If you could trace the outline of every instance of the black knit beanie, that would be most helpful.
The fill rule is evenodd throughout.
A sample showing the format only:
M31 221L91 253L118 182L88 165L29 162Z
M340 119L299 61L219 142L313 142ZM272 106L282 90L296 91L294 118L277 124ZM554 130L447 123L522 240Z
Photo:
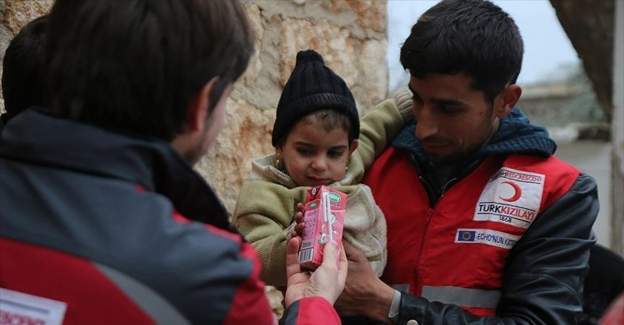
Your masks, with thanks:
M272 136L272 144L276 148L281 140L286 136L297 121L301 118L313 112L325 109L332 109L346 115L351 122L350 136L355 139L359 138L359 116L353 96L343 79L325 65L322 56L313 50L306 50L298 52L295 66L283 90L278 104Z

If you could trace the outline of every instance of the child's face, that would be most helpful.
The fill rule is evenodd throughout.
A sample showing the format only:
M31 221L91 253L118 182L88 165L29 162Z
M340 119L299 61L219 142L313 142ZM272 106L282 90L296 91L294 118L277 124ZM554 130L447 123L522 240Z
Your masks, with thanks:
M284 144L278 151L288 174L298 186L310 186L327 185L341 179L345 176L347 164L351 153L358 146L355 139L350 145L347 131L342 128L335 128L327 132L320 122L313 119L304 118L295 124L288 135Z

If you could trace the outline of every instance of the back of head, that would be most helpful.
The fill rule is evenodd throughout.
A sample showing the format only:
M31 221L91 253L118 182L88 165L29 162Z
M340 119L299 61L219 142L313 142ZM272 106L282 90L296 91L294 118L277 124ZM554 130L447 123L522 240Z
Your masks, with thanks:
M45 33L47 18L45 15L32 21L23 27L17 35L11 41L5 53L3 62L2 89L7 114L3 116L3 120L8 120L29 107L43 105L45 104L46 90L43 67L45 57L44 53L46 36Z
M464 73L473 78L475 89L481 90L490 102L508 83L515 83L521 69L523 52L523 42L518 29L512 18L499 7L486 0L443 0L423 14L412 28L411 33L401 49L401 63L415 78L422 78L430 74L449 74Z
M50 99L52 111L61 117L117 131L170 140L183 131L189 108L202 87L213 78L217 78L209 102L214 107L226 87L243 73L253 52L253 36L245 12L237 0L57 0L51 10L48 33Z

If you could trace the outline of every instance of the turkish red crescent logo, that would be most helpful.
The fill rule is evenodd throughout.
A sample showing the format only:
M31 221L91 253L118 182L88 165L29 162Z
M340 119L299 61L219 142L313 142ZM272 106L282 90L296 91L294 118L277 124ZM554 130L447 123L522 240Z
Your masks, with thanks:
M507 202L514 202L518 200L521 197L522 193L522 189L515 183L509 181L505 181L501 183L503 184L507 184L511 186L513 188L514 192L510 197L505 198L501 196L499 196L499 198Z

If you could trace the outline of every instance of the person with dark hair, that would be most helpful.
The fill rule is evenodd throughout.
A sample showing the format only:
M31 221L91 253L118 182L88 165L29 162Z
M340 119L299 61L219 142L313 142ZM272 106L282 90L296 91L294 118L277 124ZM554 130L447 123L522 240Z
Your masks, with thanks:
M8 124L0 135L0 288L2 319L55 324L273 324L274 320L259 277L261 265L253 248L228 224L228 214L208 184L190 167L207 151L224 123L226 101L234 83L245 70L253 51L254 40L245 11L236 0L79 0L57 0L47 19L46 75L50 86L49 111L26 110ZM285 322L290 324L339 323L332 305L344 287L347 259L337 244L326 245L324 262L314 273L301 272L296 256L301 237L290 239L286 251L287 285Z
M11 41L5 52L3 62L2 85L2 91L6 113L0 115L0 128L12 118L24 110L32 106L43 106L45 103L45 84L43 70L43 66L45 58L44 52L45 46L45 29L47 17L42 16L25 25L15 37Z
M544 128L531 124L518 108L514 107L521 95L521 88L515 83L521 68L523 45L517 26L509 15L487 0L444 0L432 7L419 18L401 49L401 62L411 75L409 86L413 94L414 123L406 126L388 149L378 157L364 178L387 219L388 233L388 262L382 278L376 278L361 251L345 243L349 264L347 284L336 306L343 314L363 315L377 320L411 324L573 324L577 314L582 312L583 282L587 271L590 248L594 243L591 230L598 211L596 184L592 178L554 156L556 145Z

